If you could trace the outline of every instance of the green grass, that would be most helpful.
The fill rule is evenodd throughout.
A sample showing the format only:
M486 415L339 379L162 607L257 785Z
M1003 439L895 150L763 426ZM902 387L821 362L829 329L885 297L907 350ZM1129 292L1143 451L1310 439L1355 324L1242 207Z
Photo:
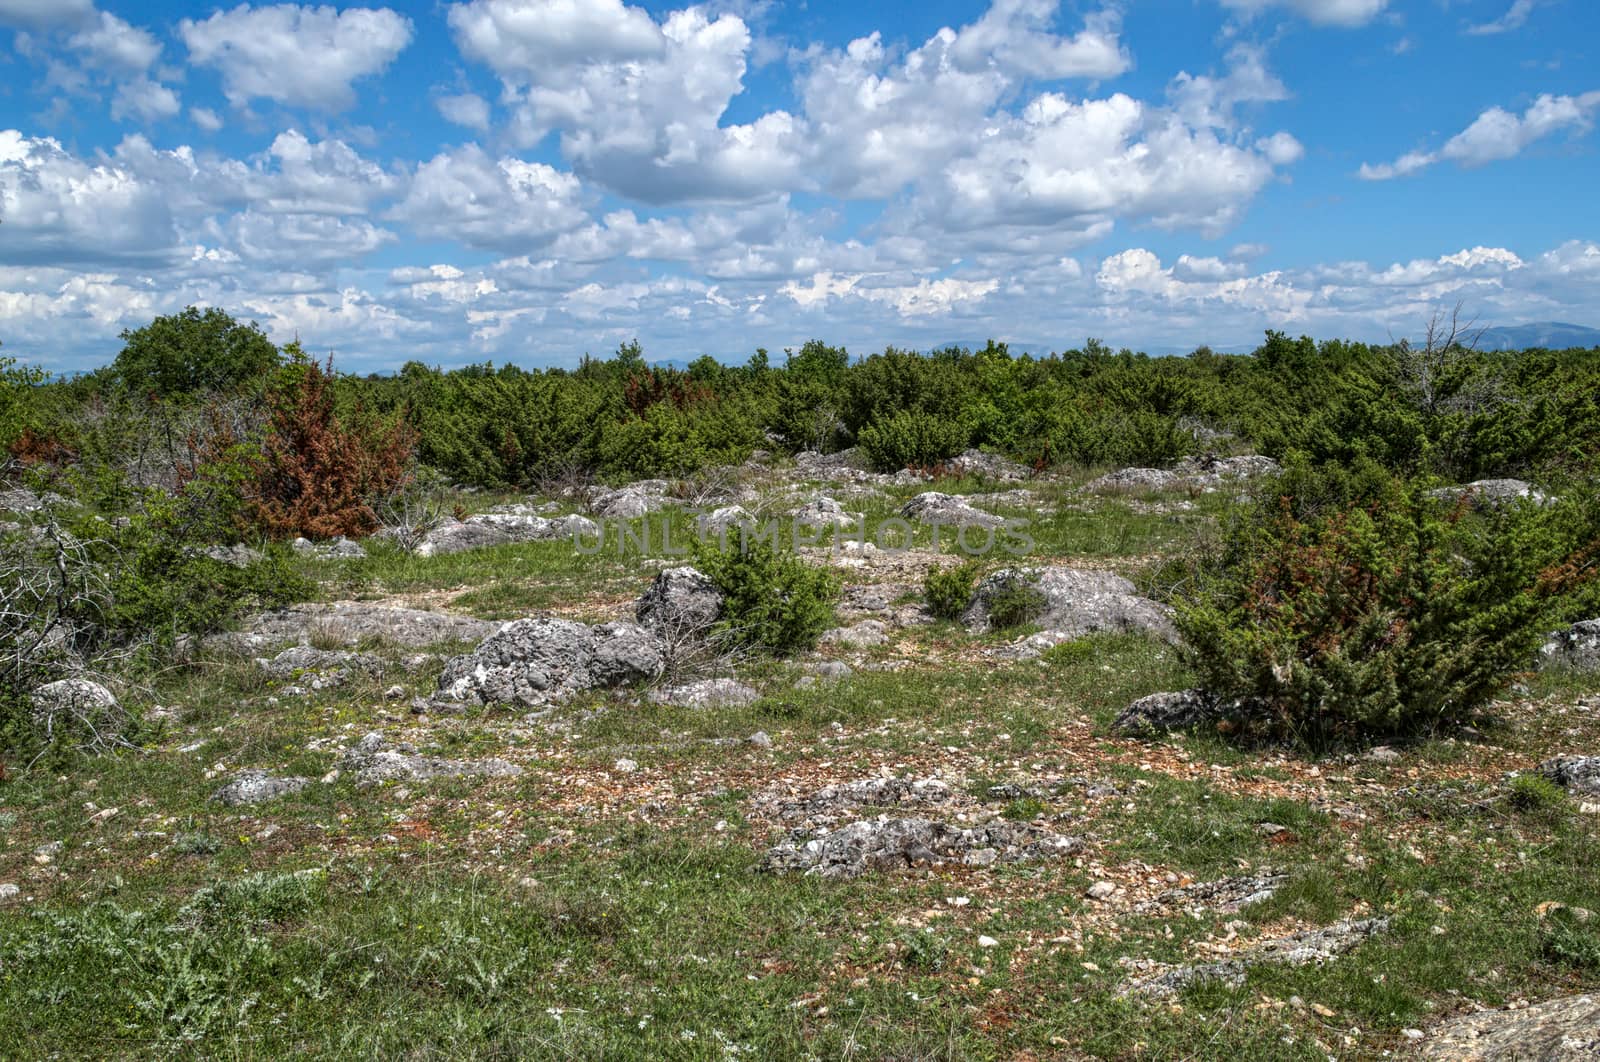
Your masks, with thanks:
M701 711L652 704L637 689L587 695L533 718L495 707L423 722L383 693L391 682L425 695L454 646L435 647L423 665L296 697L245 658L205 654L128 692L133 707L174 706L177 717L145 727L138 751L9 768L0 785L0 879L22 890L0 913L0 1055L23 1057L286 1057L730 1059L1367 1058L1408 1048L1400 1033L1466 1007L1600 987L1600 914L1584 922L1573 909L1600 910L1596 821L1567 796L1501 776L1556 751L1590 751L1600 738L1593 677L1542 674L1475 739L1440 733L1403 749L1399 764L1232 743L1213 733L1142 743L1112 739L1107 724L1134 697L1191 684L1173 648L1138 636L1079 638L1017 664L988 655L1028 629L976 636L945 622L898 631L893 645L861 653L829 648L858 669L839 684L795 690L799 662L747 659L735 671L766 694L749 706ZM1082 854L1054 862L898 872L836 883L755 870L781 825L764 818L757 797L881 774L923 778L936 771L990 813L1085 838ZM309 564L327 597L448 594L455 610L498 619L548 610L595 620L624 608L652 576L638 548L586 557L557 541L422 559L379 548L365 562ZM1193 539L1226 504L1208 495L1183 512L1147 512L1136 498L1083 499L1063 484L1029 483L1041 558L1091 559L1129 572ZM1326 967L1253 969L1243 990L1201 984L1170 1003L1122 999L1128 962L1187 963L1230 934L1245 941L1368 914L1391 916L1393 929ZM1171 878L1205 881L1267 868L1290 875L1275 897L1235 915L1095 904L1084 893L1102 874L1162 890ZM347 775L325 782L345 746L374 729L433 756L514 758L522 776L358 785ZM316 779L307 789L257 807L229 809L207 799L230 775L251 766ZM867 506L869 538L919 488L897 488ZM990 801L991 784L1045 782L1036 796ZM994 490L975 481L930 485L946 491Z

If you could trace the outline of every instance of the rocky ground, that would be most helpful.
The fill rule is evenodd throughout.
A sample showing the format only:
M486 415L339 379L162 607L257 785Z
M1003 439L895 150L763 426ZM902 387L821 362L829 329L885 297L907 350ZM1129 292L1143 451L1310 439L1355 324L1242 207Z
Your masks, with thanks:
M986 455L966 455L955 479L876 475L839 456L804 455L793 465L763 460L696 485L651 482L564 498L492 499L403 551L388 542L303 552L327 600L267 614L195 648L193 664L141 689L72 683L42 695L40 711L143 717L136 747L88 761L15 771L0 788L0 1031L18 1056L353 1054L408 1057L869 1058L1293 1057L1580 1058L1597 1054L1600 912L1600 689L1594 633L1583 625L1556 636L1521 684L1471 729L1398 746L1317 756L1228 740L1229 711L1193 693L1147 575L1153 561L1185 544L1266 466L1249 457L1075 479L1041 479ZM717 594L683 559L637 541L575 549L573 532L603 540L617 520L687 535L700 517L736 528L732 510L805 525L805 556L840 573L839 623L812 653L783 662L695 649ZM961 621L935 621L920 596L927 570L956 563L954 543L1024 528L1032 550L1001 555ZM1039 588L1045 606L1030 627L994 630L986 603L1017 578Z

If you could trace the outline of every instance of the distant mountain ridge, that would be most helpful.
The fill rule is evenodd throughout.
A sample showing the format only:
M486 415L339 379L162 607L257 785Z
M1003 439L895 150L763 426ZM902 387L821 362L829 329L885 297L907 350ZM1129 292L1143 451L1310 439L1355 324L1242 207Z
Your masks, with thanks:
M1600 329L1558 322L1539 322L1521 325L1491 327L1482 332L1477 345L1481 350L1515 350L1540 347L1556 350L1572 348L1600 348Z

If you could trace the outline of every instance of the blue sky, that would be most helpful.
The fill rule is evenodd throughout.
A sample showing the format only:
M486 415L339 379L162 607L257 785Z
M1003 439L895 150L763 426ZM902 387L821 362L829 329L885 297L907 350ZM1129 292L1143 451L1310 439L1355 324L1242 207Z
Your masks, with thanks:
M1600 327L1600 168L1594 127L1600 107L1600 8L1586 0L1048 0L663 4L597 0L472 0L363 7L53 0L0 0L0 341L6 354L65 371L114 357L118 332L190 303L217 305L357 369L391 369L404 361L568 364L637 336L651 358L742 357L820 337L858 351L998 337L1038 351L1079 345L1087 335L1146 349L1247 348L1267 329L1372 339L1413 333L1435 309L1460 303L1484 324L1561 320Z

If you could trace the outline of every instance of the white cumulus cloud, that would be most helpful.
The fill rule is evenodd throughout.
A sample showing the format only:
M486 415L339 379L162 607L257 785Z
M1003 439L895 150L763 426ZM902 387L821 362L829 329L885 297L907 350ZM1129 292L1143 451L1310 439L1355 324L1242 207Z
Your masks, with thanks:
M201 21L183 19L178 30L195 64L216 69L221 74L225 95L238 107L263 98L284 104L331 111L345 110L355 102L354 81L383 72L410 42L414 33L411 20L389 9L315 7L283 4L261 8L243 4L231 10L218 12Z
M1542 94L1520 115L1495 106L1484 111L1465 129L1451 138L1439 150L1408 152L1390 163L1361 165L1358 175L1364 180L1385 180L1413 174L1441 161L1452 161L1469 168L1515 157L1534 142L1562 132L1580 135L1591 131L1595 110L1600 107L1600 89L1577 96Z

